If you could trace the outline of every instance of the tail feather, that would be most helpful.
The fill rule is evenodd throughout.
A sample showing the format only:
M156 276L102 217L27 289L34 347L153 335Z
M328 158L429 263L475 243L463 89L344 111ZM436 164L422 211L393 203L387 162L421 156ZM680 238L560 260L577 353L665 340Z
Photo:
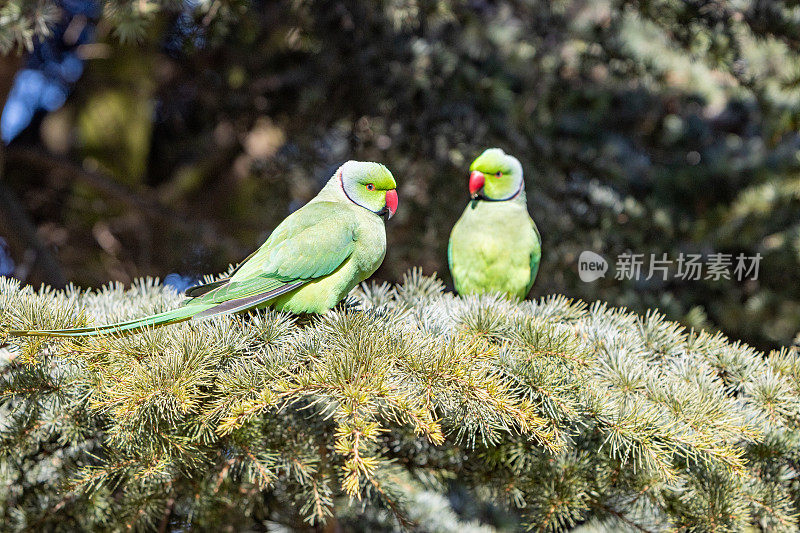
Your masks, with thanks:
M204 284L196 285L187 289L184 294L188 297L191 298L202 296L230 282L229 278L218 281Z
M9 334L13 336L32 336L65 338L126 333L132 333L147 327L156 327L189 320L196 314L214 305L204 304L206 305L191 305L137 319L101 326L75 328L56 330L10 330Z
M256 306L298 288L306 282L300 281L285 284L277 288L261 293L250 296L226 301L218 304L214 304L208 308L199 312L195 317L198 319L214 316L230 314L256 307Z
M176 309L137 319L106 325L54 330L11 330L7 332L12 336L67 337L78 337L134 333L144 328L161 326L181 322L194 318L201 319L209 317L230 314L252 308L298 288L307 281L297 281L293 283L283 283L277 280L267 278L265 287L273 288L257 293L221 301L212 297L219 288L227 285L228 280L223 284L211 288L203 295ZM202 286L197 289L204 290L208 286Z

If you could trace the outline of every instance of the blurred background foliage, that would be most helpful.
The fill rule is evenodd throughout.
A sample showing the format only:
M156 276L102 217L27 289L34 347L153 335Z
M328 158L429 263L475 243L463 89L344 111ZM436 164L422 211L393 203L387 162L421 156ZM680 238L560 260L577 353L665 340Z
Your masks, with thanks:
M232 1L11 0L0 9L0 97L6 101L2 121L4 169L0 185L0 268L28 283L95 285L147 275L167 276L177 287L243 259L291 211L310 199L341 162L348 159L383 161L399 179L400 211L387 227L389 250L377 278L395 281L414 264L447 277L446 248L449 232L466 203L467 165L484 147L499 146L520 158L526 172L529 206L543 236L543 263L532 295L555 293L642 310L653 306L691 326L714 328L763 348L791 343L800 327L800 2L793 0L683 1L533 0ZM582 250L594 250L613 262L625 251L675 258L681 253L762 254L758 281L657 280L580 282L576 260Z

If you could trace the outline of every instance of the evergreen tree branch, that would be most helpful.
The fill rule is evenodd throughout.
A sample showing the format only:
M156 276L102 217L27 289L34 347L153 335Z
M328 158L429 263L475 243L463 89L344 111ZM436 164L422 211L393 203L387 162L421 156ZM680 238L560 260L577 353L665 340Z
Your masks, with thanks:
M716 334L692 333L652 312L642 317L600 304L589 306L557 297L519 304L494 296L458 298L443 292L441 282L414 271L401 286L369 285L354 292L347 304L312 320L297 320L272 311L146 330L138 335L70 340L11 339L0 365L0 479L9 486L29 487L25 472L43 469L75 497L57 509L57 497L49 507L56 515L98 497L109 512L84 513L85 519L151 529L274 511L286 525L318 524L383 508L397 527L415 527L414 497L420 484L440 490L454 477L479 501L503 502L533 530L563 530L587 521L649 531L666 527L739 529L755 522L789 530L798 520L800 361L795 347L764 355ZM2 328L55 327L122 319L175 306L180 297L148 280L126 290L116 284L97 291L36 291L0 279L0 322ZM3 517L14 520L11 505L33 521L42 518L33 493L15 491L13 500L0 500ZM52 461L62 456L69 461L52 472ZM22 462L15 460L17 448L28 454Z

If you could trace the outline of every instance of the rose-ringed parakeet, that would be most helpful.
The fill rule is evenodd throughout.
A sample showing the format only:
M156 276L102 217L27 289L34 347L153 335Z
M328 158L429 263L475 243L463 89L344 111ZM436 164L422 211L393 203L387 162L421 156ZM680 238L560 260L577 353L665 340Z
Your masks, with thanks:
M532 286L537 273L541 256L541 240L539 232L527 209L522 167L517 159L497 148L491 148L484 151L470 166L469 188L471 200L452 230L448 250L448 262L457 292L461 294L476 294L490 292L501 292L520 299L525 298Z
M395 180L387 167L376 163L350 161L341 166L315 198L281 222L261 247L247 258L225 279L193 287L186 291L187 300L179 308L139 319L103 326L55 330L10 331L11 335L27 335L69 337L130 332L145 328L212 316L233 313L259 307L270 307L295 313L319 313L330 309L345 297L356 285L370 276L382 263L386 250L384 219L388 220L399 206Z

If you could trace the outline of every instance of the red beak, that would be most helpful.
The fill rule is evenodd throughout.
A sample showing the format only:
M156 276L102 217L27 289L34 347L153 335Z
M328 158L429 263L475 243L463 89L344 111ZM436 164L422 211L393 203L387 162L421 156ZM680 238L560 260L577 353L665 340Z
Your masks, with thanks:
M485 177L483 173L478 171L472 171L470 174L469 185L469 189L471 197L475 197L480 190L484 187L485 181Z
M395 213L398 207L399 202L397 193L395 189L391 189L386 192L385 197L385 201L386 207L389 212L388 218L391 218Z

